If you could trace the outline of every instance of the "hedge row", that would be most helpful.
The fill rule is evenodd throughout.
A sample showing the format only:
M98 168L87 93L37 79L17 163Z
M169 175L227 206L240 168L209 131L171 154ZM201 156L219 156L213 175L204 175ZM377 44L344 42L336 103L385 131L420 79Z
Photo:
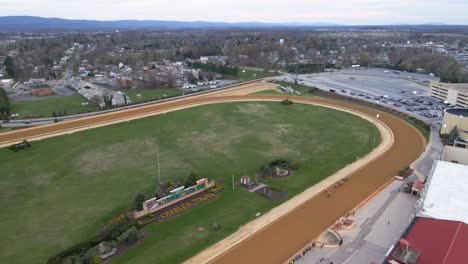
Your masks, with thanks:
M62 264L65 259L70 256L84 254L90 249L98 245L104 241L108 241L117 240L117 238L130 229L134 227L138 229L141 228L136 221L125 218L125 220L111 226L102 232L98 235L88 240L75 245L67 249L48 259L47 264Z

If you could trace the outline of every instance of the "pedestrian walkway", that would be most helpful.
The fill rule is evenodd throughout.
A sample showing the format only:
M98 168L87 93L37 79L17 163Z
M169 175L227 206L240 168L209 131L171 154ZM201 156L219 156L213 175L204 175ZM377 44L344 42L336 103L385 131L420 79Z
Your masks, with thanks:
M256 192L256 191L265 187L267 187L267 185L266 185L262 183L253 188L248 191L251 192Z
M387 251L395 242L399 238L403 228L409 224L410 220L415 213L415 206L417 201L417 197L401 192L403 182L399 181L394 181L380 193L359 209L350 218L355 221L354 227L349 230L337 231L343 237L343 245L338 248L314 248L301 260L297 263L312 264L324 263L324 261L329 261L329 263L361 264L372 263L382 263Z

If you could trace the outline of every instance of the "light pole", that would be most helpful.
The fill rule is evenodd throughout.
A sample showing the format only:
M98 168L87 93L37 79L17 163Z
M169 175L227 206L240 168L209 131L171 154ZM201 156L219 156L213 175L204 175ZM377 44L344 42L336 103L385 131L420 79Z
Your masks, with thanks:
M459 123L458 130L461 131L461 127L462 119L464 118L463 115L460 115L459 118Z
M373 141L372 146L375 147L376 134L374 130L373 135ZM381 114L377 114L376 117L376 119L379 119L380 115ZM373 119L374 123L374 126L376 126L376 121L377 120Z
M444 133L443 136L444 137L443 140L443 146L447 145L446 144L447 134L447 124L443 124Z
M159 152L159 144L157 144L156 147L157 160L158 170L158 176L159 184L161 187L161 180L160 167Z
M463 131L461 128L462 122L463 117L464 119L463 115L460 115L459 118L459 124L457 130L458 128L458 136L460 139L460 133L464 132Z

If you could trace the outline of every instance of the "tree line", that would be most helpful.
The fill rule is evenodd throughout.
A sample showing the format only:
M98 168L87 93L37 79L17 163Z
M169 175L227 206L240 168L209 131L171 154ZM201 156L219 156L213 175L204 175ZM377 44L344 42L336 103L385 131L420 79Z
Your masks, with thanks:
M16 78L14 62L12 58L9 56L7 56L4 60L3 64L5 68L5 71L8 77L13 79Z
M0 88L0 117L4 119L8 119L10 117L11 111L11 107L8 96L6 92L3 88Z
M301 74L313 73L322 72L325 70L325 65L320 63L298 63L296 64L290 64L286 65L285 69L290 73Z
M421 68L429 72L435 73L441 80L443 82L457 83L468 82L468 73L464 71L463 65L454 58L450 56L432 53L430 50L413 48L408 48L404 49L395 49L389 53L390 65L384 65L384 67L390 68L403 71L414 72Z

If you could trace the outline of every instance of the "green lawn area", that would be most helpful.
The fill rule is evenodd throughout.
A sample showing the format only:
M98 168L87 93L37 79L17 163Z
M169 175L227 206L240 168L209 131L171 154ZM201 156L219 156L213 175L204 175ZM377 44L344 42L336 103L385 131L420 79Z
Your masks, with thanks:
M21 115L16 118L31 118L48 117L52 117L52 112L62 112L62 114L65 110L67 115L80 114L78 113L97 111L96 107L91 105L87 105L83 106L82 103L87 102L87 99L82 96L78 94L68 96L56 97L44 99L31 101L11 102L12 106L12 113L18 113Z
M312 89L312 87L300 84L296 85L293 83L282 81L275 81L275 84L278 84L284 87L290 87L297 91L298 91L302 94L304 94L311 89Z
M185 91L178 89L130 89L128 90L121 90L124 92L131 98L132 102L141 102L145 100L149 100L161 98L165 96L174 95L181 95L185 93ZM143 95L140 97L136 96L139 94Z
M0 125L0 134L2 132L6 132L11 130L11 128L7 127L1 127Z
M162 180L185 177L192 171L198 172L200 176L218 180L225 188L215 200L165 222L152 224L144 228L146 236L143 242L111 263L179 263L237 230L243 224L251 220L256 212L265 213L283 201L272 202L242 189L232 189L231 177L235 176L237 182L242 175L254 176L263 164L277 158L282 158L302 162L301 168L291 177L271 183L288 191L290 198L318 182L371 151L373 135L377 135L378 131L371 123L353 115L326 108L299 104L285 106L272 102L246 102L207 105L58 137L35 142L31 150L14 153L7 149L0 149L0 205L3 211L0 227L4 243L0 250L0 263L44 263L47 258L96 234L102 225L114 216L131 207L136 193L143 192L149 195L154 194L156 177L156 157L155 144L159 143ZM214 222L223 226L219 232L209 231ZM203 232L196 231L198 226L204 226L207 230Z
M249 69L240 69L239 75L238 78L241 81L246 81L273 76L273 73L269 72L262 71Z

